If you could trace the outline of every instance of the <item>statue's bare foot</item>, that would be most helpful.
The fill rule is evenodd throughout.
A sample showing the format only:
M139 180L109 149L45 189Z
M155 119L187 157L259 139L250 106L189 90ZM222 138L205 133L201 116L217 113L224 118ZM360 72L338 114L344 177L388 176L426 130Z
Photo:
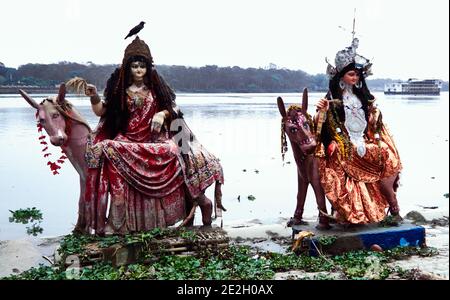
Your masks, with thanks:
M117 235L124 236L128 233L126 229L125 225L121 226L120 229L116 230L109 224L108 223L105 227L104 235L107 236Z
M110 236L114 235L114 230L111 225L107 224L105 227L104 234L103 232L104 236Z

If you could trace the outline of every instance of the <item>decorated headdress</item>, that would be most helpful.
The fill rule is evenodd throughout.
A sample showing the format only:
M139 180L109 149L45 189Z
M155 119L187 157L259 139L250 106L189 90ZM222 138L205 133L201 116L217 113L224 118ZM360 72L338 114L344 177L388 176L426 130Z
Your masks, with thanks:
M153 63L153 59L149 48L147 44L137 36L136 37L126 48L124 53L124 57L122 63L123 66L125 66L127 62L131 57L136 56L141 56L149 60L152 65Z
M328 64L326 72L330 79L343 70L348 66L353 63L356 69L361 69L364 77L372 75L371 69L372 63L370 63L368 59L356 53L356 49L358 48L359 42L358 38L353 38L352 44L344 49L337 52L335 59L335 66L331 65L327 58L326 59L327 64Z

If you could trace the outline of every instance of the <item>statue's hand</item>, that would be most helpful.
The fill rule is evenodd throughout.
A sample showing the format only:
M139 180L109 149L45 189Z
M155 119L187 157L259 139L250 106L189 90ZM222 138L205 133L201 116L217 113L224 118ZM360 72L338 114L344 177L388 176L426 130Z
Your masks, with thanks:
M320 99L317 104L316 107L317 105L318 110L327 111L328 111L329 107L329 101L325 99Z
M375 107L369 110L369 123L374 129L376 124L377 123L380 116L380 110L377 108Z
M337 146L335 142L333 140L329 145L327 151L328 157L331 157L335 151Z
M165 112L163 111L156 113L153 117L151 121L151 130L156 132L160 132L161 130L162 125L164 124L165 116Z
M97 96L97 90L95 86L96 85L88 84L87 85L85 89L85 95L91 97L95 96L96 94Z
M98 143L92 146L92 151L94 155L97 159L101 156L103 151L102 150L102 144L100 143Z

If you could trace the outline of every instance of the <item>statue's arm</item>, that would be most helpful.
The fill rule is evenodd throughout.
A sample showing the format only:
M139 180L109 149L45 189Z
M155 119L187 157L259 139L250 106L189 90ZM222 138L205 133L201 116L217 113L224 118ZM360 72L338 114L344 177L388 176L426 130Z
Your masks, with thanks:
M100 117L104 115L106 111L106 106L105 102L100 100L98 103L94 104L93 104L91 100L91 105L92 109L95 114L96 115Z
M91 106L93 111L96 115L101 117L105 114L106 110L106 106L105 102L103 102L97 92L97 90L95 86L91 84L88 84L85 91L86 96L90 97Z

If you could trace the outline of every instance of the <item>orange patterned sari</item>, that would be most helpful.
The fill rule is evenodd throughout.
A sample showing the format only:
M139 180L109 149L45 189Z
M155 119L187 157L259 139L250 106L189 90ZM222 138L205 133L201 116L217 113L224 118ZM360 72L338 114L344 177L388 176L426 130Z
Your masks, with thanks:
M380 191L379 183L380 179L392 176L398 173L402 168L402 166L399 155L391 135L387 128L383 125L381 128L379 141L375 139L372 125L379 112L376 107L370 107L369 128L365 138L366 154L362 157L358 156L355 145L352 146L351 154L348 159L336 146L336 150L328 157L325 156L323 147L318 151L317 155L319 158L319 170L321 178L321 183L324 189L326 196L337 213L337 218L339 222L358 224L377 222L381 221L385 217L388 206L388 202ZM343 128L344 134L346 134L345 128ZM337 142L331 141L332 144Z

